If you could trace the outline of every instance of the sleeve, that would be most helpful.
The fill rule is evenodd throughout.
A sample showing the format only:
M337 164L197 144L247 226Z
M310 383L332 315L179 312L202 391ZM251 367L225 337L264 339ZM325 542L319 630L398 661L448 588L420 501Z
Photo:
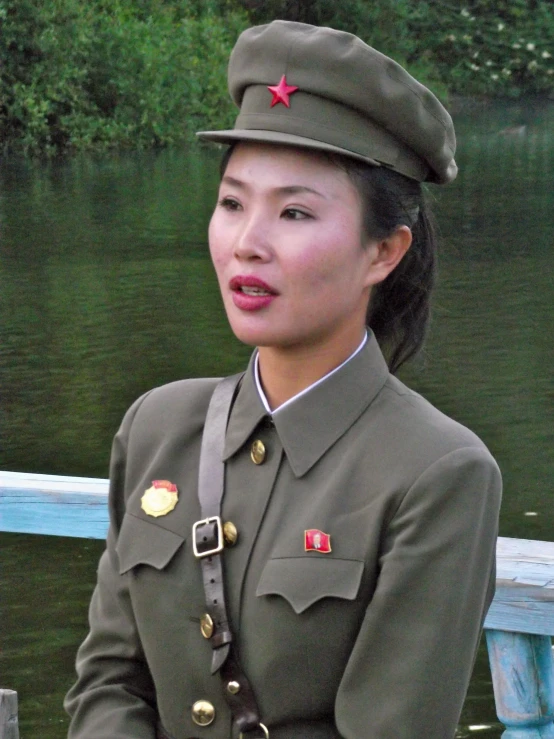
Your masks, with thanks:
M128 574L120 575L115 547L124 507L124 494L126 471L126 449L132 423L144 395L128 411L114 440L110 469L110 486L109 495L110 525L106 550L100 560L97 585L93 594L89 611L90 632L77 653L76 667L78 679L67 695L64 705L71 718L68 739L154 739L157 716L154 685L141 647L128 590Z
M469 447L452 451L430 466L408 490L385 534L377 587L367 610L338 691L335 709L336 724L341 736L350 739L449 739L454 737L473 666L485 615L494 594L495 580L495 550L501 492L501 477L496 464L485 448Z

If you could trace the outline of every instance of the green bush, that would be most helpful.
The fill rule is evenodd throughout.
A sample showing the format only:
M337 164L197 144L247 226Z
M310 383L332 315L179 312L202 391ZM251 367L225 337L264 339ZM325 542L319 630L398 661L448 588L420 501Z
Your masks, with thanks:
M424 41L422 55L431 64L439 78L450 90L467 95L512 96L550 94L554 93L554 12L551 0L471 0L456 6L434 0L415 4L408 20L413 35Z
M110 0L92 4L79 0L0 0L0 139L6 148L49 154L65 149L96 149L165 145L188 139L196 128L232 121L232 107L226 88L226 67L230 51L239 33L249 23L244 13L234 11L221 18L206 2L202 13L185 14L188 2L178 6L152 2L135 3L130 0Z

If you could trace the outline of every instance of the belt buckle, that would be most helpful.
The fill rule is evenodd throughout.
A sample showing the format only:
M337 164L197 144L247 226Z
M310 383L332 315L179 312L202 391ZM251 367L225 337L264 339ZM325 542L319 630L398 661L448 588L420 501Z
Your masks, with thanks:
M198 521L193 524L192 533L192 537L193 551L196 558L202 558L214 555L220 553L224 548L224 540L222 523L220 516L213 516ZM211 524L216 524L217 530L217 543L215 547L209 550L203 551L199 551L197 544L197 536L199 528Z
M259 722L259 727L263 732L265 739L269 739L269 732L267 728L264 724L260 723ZM239 739L247 739L242 731L239 734ZM247 732L248 735L251 732Z

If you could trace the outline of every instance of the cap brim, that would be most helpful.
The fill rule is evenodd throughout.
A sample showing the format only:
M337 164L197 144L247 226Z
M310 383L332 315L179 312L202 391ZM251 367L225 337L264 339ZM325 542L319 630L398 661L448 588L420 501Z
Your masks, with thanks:
M220 131L205 131L197 132L196 136L203 140L223 144L231 144L241 141L248 141L262 143L272 143L316 150L327 151L343 155L377 166L384 166L378 161L364 156L346 149L305 137L268 130L246 129L233 129Z

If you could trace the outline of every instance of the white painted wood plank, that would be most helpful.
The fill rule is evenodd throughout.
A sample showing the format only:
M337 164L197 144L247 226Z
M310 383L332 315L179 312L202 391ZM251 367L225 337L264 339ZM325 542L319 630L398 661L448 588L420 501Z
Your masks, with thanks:
M13 490L26 490L31 492L42 491L47 491L63 493L68 492L80 492L103 496L107 495L108 480L101 478L76 477L26 473L0 471L0 494L3 489L9 488Z
M497 557L499 561L516 561L548 563L554 565L554 542L534 540L499 537L497 547Z
M18 699L17 692L7 689L0 689L0 739L19 739L18 716Z
M533 585L544 588L552 588L554 584L554 542L550 542L522 539L513 539L500 536L497 543L497 580L510 580L515 583Z

